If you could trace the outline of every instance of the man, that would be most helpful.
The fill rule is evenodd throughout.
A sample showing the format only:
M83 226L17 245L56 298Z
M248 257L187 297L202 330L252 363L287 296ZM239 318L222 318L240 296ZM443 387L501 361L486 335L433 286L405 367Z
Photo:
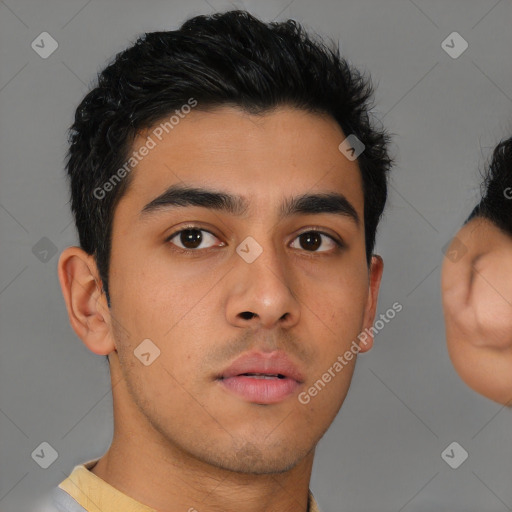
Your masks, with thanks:
M508 405L512 403L512 186L512 137L501 142L495 149L483 183L484 195L450 245L443 263L442 278L442 290L448 348L450 356L455 368L466 384L476 391L497 402Z
M360 336L373 325L383 266L381 257L373 254L377 226L386 201L387 177L391 164L386 133L373 126L368 115L372 93L370 83L339 56L338 51L310 38L296 22L264 24L244 11L190 18L178 31L147 33L102 72L98 84L79 105L71 132L67 169L71 181L72 206L81 246L66 248L59 258L59 278L72 328L90 351L108 357L113 391L115 437L103 457L77 465L54 493L58 508L70 511L303 511L318 510L309 487L315 447L338 413L349 387L357 354L372 348L372 336Z

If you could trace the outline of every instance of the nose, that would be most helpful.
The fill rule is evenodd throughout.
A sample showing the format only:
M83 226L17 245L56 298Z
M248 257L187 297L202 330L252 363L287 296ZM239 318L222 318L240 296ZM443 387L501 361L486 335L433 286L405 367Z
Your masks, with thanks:
M234 271L230 272L229 295L226 308L227 319L233 325L239 327L259 327L269 329L277 327L284 328L289 328L298 322L300 318L300 304L291 286L294 280L291 269L287 268L284 258L268 244L258 258L250 264L240 258L236 261Z

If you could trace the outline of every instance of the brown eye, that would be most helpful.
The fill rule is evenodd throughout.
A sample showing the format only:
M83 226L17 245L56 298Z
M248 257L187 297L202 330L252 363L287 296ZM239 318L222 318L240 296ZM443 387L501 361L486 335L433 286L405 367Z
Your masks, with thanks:
M342 244L329 235L315 230L312 230L301 233L297 238L299 241L300 248L301 248L309 252L325 252L333 248L341 247ZM324 241L323 239L327 240L331 247L318 251L318 248L321 247Z
M192 227L180 230L169 237L167 241L181 249L188 250L208 249L214 245L201 246L202 243L218 239L214 235L206 230Z
M201 243L203 238L201 230L193 229L182 230L180 234L179 240L185 248L190 249L196 249Z
M320 233L314 232L308 232L302 234L299 236L300 244L304 249L315 251L320 247L322 242Z

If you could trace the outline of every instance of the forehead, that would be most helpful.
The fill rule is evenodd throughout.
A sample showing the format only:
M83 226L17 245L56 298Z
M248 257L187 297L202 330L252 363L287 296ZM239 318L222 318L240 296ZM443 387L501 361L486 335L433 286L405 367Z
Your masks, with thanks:
M148 202L154 199L174 184L221 189L248 198L250 211L262 209L275 202L281 203L283 197L317 191L336 191L347 197L361 216L363 205L362 179L357 162L348 160L337 148L346 137L337 122L329 116L284 107L259 115L253 115L233 107L221 107L207 111L193 110L165 131L159 123L138 135L133 144L134 151L146 145L152 147L133 169L130 185L121 202L128 202L141 211Z

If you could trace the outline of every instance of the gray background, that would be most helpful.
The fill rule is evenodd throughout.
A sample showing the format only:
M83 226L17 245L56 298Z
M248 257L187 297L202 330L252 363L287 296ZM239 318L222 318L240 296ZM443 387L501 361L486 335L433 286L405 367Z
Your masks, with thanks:
M397 300L405 307L379 334L373 349L359 358L352 388L333 426L318 446L311 486L323 511L458 511L499 512L512 508L512 412L468 390L453 371L446 351L439 285L442 250L469 213L478 196L479 172L493 145L512 131L512 3L508 0L454 0L260 1L189 0L185 1L0 0L0 230L0 312L0 511L22 512L27 502L59 483L79 463L102 455L111 441L112 429L110 380L106 360L87 351L69 325L56 274L58 252L77 241L68 203L68 191L63 169L67 131L77 105L106 60L131 43L142 32L177 28L188 16L236 7L245 8L266 20L294 18L320 34L339 40L345 57L371 73L377 86L376 113L394 134L397 165L392 176L388 209L378 236L377 250L386 261L378 312L383 313ZM30 455L42 441L50 442L60 456L48 469L39 468ZM440 454L453 440L461 444L470 456L458 469L449 468ZM48 59L42 59L30 46L42 31L48 31L60 46ZM452 59L440 45L452 31L458 31L470 46L458 59ZM59 251L41 262L32 249L45 236Z

